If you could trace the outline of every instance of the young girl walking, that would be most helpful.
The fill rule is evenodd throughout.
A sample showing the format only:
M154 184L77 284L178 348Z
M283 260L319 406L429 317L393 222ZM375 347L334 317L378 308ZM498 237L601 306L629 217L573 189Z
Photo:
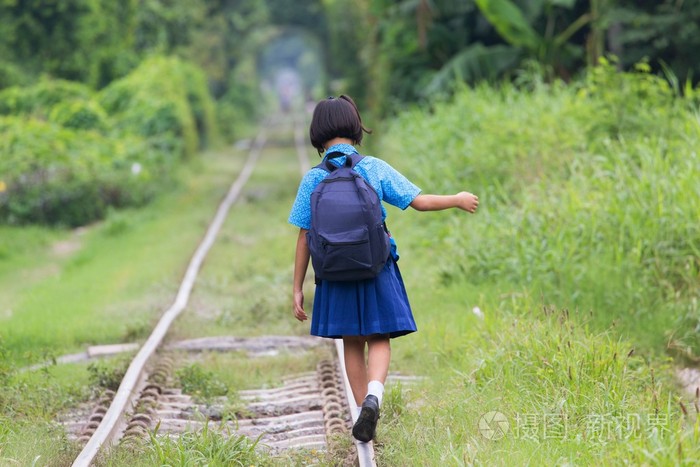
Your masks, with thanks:
M374 438L386 379L390 362L390 339L415 332L416 327L402 278L397 264L398 256L394 239L390 235L391 253L377 278L356 281L339 281L317 280L313 305L311 335L343 340L347 376L360 413L352 430L353 437L367 443ZM421 194L421 190L387 163L377 158L366 156L359 161L354 168L374 189L381 200L403 209L409 206L419 211L433 211L455 208L474 213L479 205L478 197L468 192L462 192L452 195ZM358 109L350 97L342 95L337 98L328 98L318 103L314 110L310 127L310 141L324 159L339 167L343 165L347 156L358 153L354 146L362 144L363 133L371 133L363 125ZM304 305L303 285L310 259L310 253L306 235L311 226L311 193L329 173L319 168L312 168L302 179L288 221L300 229L296 246L293 288L293 315L300 321L308 320ZM382 205L382 216L386 219L386 211Z

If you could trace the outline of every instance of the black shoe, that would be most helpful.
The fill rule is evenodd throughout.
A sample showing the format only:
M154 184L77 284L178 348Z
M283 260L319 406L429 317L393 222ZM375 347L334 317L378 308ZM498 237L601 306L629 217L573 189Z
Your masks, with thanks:
M368 395L363 402L360 414L352 430L353 436L358 440L364 442L370 442L375 436L376 427L379 416L379 405L377 397L373 395Z

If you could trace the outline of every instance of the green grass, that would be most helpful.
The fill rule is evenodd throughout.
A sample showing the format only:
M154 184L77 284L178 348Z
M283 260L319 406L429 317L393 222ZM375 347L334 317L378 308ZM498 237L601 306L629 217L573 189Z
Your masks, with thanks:
M51 273L38 277L23 290L15 289L11 273L0 277L0 286L15 292L17 299L6 322L10 325L2 342L6 350L5 361L17 366L83 348L87 343L107 343L142 339L163 310L170 305L187 261L204 232L216 206L241 166L243 153L207 154L201 162L190 167L190 175L171 193L145 208L112 213L106 222L93 226L82 234L38 229L33 248L27 245L25 254L18 250L8 260L7 271L20 270L32 275L50 265ZM208 335L307 334L309 326L295 322L289 309L289 286L296 230L285 222L300 174L294 148L282 147L289 141L284 134L271 135L271 146L266 148L259 165L233 209L203 267L189 304L169 335L170 340ZM240 353L204 353L196 362L179 368L177 374L192 393L204 402L226 394L232 410L240 406L236 390L279 385L288 374L314 370L318 360L330 356L327 349L251 359ZM175 443L159 436L142 446L122 446L103 458L104 465L150 465L176 458L197 462L203 451L214 465L249 449L252 443L227 439L214 431L190 435ZM9 459L31 464L36 454L60 462L62 457L51 457L47 452L67 451L66 458L76 454L76 447L59 436L61 430L36 433L35 438L51 447L45 449L19 441L19 435L7 435L0 443L0 452ZM118 358L71 370L80 373L80 387L110 385L115 372L124 370ZM321 455L313 452L303 452L272 458L255 454L256 460L283 466L291 459L300 464ZM29 390L19 398L26 401L42 395ZM9 412L21 403L14 399L2 407ZM88 397L85 393L82 398L64 398L69 406ZM28 433L16 422L10 428L20 434ZM22 244L23 228L11 231ZM60 410L55 407L45 413L49 420ZM13 389L17 383L12 368L8 369ZM66 316L59 322L47 318L60 313ZM45 325L31 324L31 317Z
M693 465L699 460L697 411L673 380L675 349L698 353L697 328L700 317L697 309L700 233L698 229L700 162L697 152L700 135L696 109L669 94L664 83L642 76L616 75L604 69L595 79L571 87L551 86L524 93L508 85L462 90L452 101L435 105L429 115L422 109L404 113L390 126L379 153L428 192L450 193L466 189L480 195L479 214L391 212L390 223L402 253L401 266L420 332L393 342L393 368L428 376L422 386L405 388L387 407L379 432L379 455L389 466L405 463L459 465L608 465L629 462L634 465ZM489 440L479 432L480 417L493 410L504 414L512 430L500 441ZM556 432L566 420L564 436L545 436L548 422ZM485 313L483 321L471 312L476 305ZM523 437L523 428L536 433ZM639 418L638 429L629 428Z
M87 345L139 341L147 335L156 319L172 302L184 270L207 226L219 201L235 177L243 159L240 151L203 154L201 162L193 161L183 168L181 184L151 205L141 209L111 213L107 220L77 232L31 227L2 227L2 259L0 263L0 290L3 300L0 318L0 464L31 465L39 455L38 465L66 465L80 449L67 440L63 430L53 422L59 413L89 398L91 387L120 364L118 360L99 362L96 371L89 370L87 365L61 365L40 371L21 373L17 369L37 361L49 360L62 354L83 351Z
M199 275L188 309L175 324L171 336L175 338L186 338L207 335L239 335L248 336L271 335L308 335L308 323L302 324L293 319L291 308L291 279L293 272L294 251L298 229L286 222L301 174L294 147L275 147L274 138L282 145L291 144L294 136L290 133L273 134L270 148L266 148L241 197L233 207ZM313 295L313 280L310 276L306 281L309 303Z
M676 394L669 361L649 359L633 350L632 343L616 337L614 332L594 332L584 318L564 311L538 308L519 309L522 298L496 308L484 306L484 320L475 316L468 307L471 293L451 285L435 294L424 290L413 294L413 309L425 310L437 301L441 303L440 312L417 318L420 333L394 342L394 368L408 371L422 368L421 375L429 376L420 384L400 387L390 385L379 428L377 446L379 458L388 465L401 465L410 458L419 465L543 465L560 464L585 465L616 465L627 459L634 459L633 465L645 464L660 465L653 460L661 455L661 465L692 465L700 456L697 446L698 419L689 399ZM499 412L505 416L510 429L502 439L492 439L480 431L480 419L490 412ZM679 458L675 449L681 440L685 449ZM682 414L681 399L691 412L687 417Z
M697 220L700 209L700 157L696 151L700 140L700 126L691 103L670 96L665 83L640 75L619 75L603 70L594 80L571 87L553 86L524 93L507 84L497 89L486 87L461 92L452 102L436 105L430 117L418 111L402 115L389 130L383 149L407 175L428 191L453 192L464 189L477 193L481 200L480 212L474 218L457 213L426 217L421 237L435 253L443 284L454 282L469 286L487 287L501 294L526 292L545 304L593 315L593 323L600 331L614 325L621 334L649 350L664 352L668 345L699 350L697 337L700 260L700 229Z
M172 303L180 278L220 199L238 170L241 158L232 153L208 154L204 162L192 163L183 169L181 184L170 193L146 208L112 213L106 221L92 226L82 233L31 228L3 228L6 253L0 268L0 292L9 298L6 307L0 315L0 336L15 362L32 361L47 353L55 355L83 350L87 345L132 341L143 338L149 331L155 319ZM67 253L60 253L59 242L74 244Z
M0 441L0 465L32 465L36 461L36 465L69 465L79 452L78 446L68 440L64 430L56 421L56 416L90 397L88 372L84 363L49 367L43 370L32 372L4 374L0 370Z

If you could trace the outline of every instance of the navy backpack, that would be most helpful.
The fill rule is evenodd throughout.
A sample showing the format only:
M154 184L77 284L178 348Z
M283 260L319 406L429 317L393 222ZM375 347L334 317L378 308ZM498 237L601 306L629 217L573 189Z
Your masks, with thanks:
M316 278L321 280L336 281L351 281L375 278L383 268L390 254L390 244L388 232L383 221L379 197L374 188L353 168L363 157L357 154L346 155L346 163L338 168L330 162L330 154L323 163L316 166L330 173L318 185L311 194L311 228L307 234L307 239Z

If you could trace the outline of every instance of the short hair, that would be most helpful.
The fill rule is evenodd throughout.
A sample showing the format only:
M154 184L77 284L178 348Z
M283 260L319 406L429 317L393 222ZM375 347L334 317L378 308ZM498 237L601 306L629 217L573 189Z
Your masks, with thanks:
M340 95L338 98L330 97L319 102L316 106L313 113L309 131L311 143L318 151L320 155L325 150L324 144L337 137L344 137L352 140L354 144L361 144L363 137L363 132L371 133L371 131L363 126L360 114L354 101L348 95Z

